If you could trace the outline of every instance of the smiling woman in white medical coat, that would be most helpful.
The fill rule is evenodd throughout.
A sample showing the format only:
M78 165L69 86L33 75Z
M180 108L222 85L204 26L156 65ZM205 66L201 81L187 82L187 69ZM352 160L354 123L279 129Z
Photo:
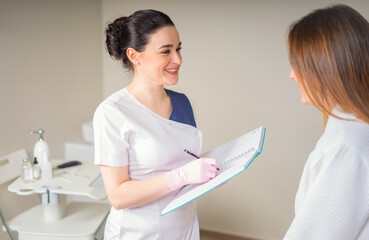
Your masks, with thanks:
M169 17L161 12L153 10L140 10L127 17L122 17L109 24L106 30L106 44L109 54L116 59L122 61L123 66L134 72L133 81L126 87L111 95L100 104L94 115L95 164L99 165L107 194L112 207L105 227L105 239L166 239L171 240L178 239L199 240L199 229L195 203L192 202L161 217L160 212L179 190L185 184L206 182L215 176L218 164L215 159L200 158L195 160L191 155L185 153L184 148L195 154L200 154L202 139L201 132L197 129L191 103L184 94L165 89L163 85L175 85L178 81L178 75L182 60L180 52L182 45L177 30Z
M295 202L295 217L284 239L289 240L311 240L319 239L330 240L369 239L369 22L355 10L343 4L323 9L316 10L292 25L288 37L288 47L290 60L292 67L290 78L296 81L300 87L304 104L313 104L327 117L325 130L308 159L304 168Z

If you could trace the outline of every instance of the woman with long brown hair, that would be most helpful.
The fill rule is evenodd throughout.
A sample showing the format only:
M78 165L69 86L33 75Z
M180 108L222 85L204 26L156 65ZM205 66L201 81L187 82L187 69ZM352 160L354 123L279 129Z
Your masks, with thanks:
M369 239L369 25L368 21L355 10L345 5L336 5L331 7L316 10L293 24L289 30L287 44L290 62L292 67L290 78L296 81L300 87L303 104L312 104L323 113L325 126L324 132L307 161L303 172L295 203L295 217L284 239Z

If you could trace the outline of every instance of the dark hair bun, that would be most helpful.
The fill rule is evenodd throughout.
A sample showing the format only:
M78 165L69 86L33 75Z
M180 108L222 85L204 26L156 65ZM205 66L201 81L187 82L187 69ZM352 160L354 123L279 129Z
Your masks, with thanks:
M143 51L148 43L151 35L157 30L166 26L174 26L174 25L170 18L164 13L154 10L140 10L127 17L121 17L117 19L107 27L105 34L106 34L106 44L108 52L114 59L122 61L124 66L130 70L133 70L133 65L126 54L127 48L132 48L139 52Z
M111 56L117 60L121 60L122 58L122 50L120 46L121 44L121 37L123 28L128 17L122 17L117 19L113 22L114 23L109 24L106 30L106 44L108 52Z

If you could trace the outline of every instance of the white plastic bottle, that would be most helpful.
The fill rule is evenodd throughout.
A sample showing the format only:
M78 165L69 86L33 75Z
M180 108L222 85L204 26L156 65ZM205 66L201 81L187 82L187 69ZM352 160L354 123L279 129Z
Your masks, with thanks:
M45 152L46 153L48 158L50 158L50 149L48 143L44 140L43 135L46 132L42 129L40 129L36 131L32 131L31 134L39 134L40 138L39 139L36 143L34 147L33 154L36 159L41 166L43 165L43 160Z
M33 179L33 169L32 165L29 160L28 158L24 158L23 161L22 165L21 174L23 181L27 183L27 182L31 182Z
M48 153L44 153L43 162L42 167L41 165L41 169L42 179L43 179L47 180L52 179L52 167L47 154Z

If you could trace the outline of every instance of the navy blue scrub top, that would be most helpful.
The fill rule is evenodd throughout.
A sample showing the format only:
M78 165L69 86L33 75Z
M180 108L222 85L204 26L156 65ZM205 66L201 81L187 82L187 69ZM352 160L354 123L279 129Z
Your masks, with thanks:
M193 110L191 104L189 100L185 94L180 93L166 89L165 89L169 97L170 97L173 109L169 119L178 122L196 127L196 123L194 117Z

